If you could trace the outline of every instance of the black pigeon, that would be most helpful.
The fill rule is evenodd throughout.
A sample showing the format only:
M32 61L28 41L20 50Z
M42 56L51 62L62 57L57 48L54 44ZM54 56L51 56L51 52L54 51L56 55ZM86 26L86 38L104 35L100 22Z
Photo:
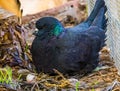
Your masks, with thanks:
M42 72L52 74L54 74L53 68L65 74L69 74L78 73L83 71L85 74L90 72L97 67L99 60L99 52L101 48L105 45L105 37L106 39L105 33L106 23L107 21L105 17L105 13L107 9L106 9L105 5L104 0L97 0L95 4L94 8L92 12L85 22L82 23L74 27L70 28L64 28L64 26L56 19L52 17L44 17L40 19L36 22L36 27L38 30L35 34L36 36L32 44L31 51L34 64L38 73Z

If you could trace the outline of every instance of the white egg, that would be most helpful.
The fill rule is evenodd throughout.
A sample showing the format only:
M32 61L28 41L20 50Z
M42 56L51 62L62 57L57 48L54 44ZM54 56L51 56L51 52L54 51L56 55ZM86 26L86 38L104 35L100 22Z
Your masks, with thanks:
M29 83L34 83L36 80L36 76L33 74L28 74L26 78L26 81Z

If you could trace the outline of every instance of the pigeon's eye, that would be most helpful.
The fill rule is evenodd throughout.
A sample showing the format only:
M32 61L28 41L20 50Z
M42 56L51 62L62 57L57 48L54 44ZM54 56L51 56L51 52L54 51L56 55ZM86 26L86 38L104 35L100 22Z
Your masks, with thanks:
M52 25L51 24L50 29L54 29L54 25Z
M48 26L45 24L41 26L40 29L44 29Z

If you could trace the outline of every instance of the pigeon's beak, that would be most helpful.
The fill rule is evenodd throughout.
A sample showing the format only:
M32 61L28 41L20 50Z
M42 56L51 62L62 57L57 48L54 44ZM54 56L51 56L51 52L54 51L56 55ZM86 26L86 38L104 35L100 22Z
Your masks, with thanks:
M35 36L38 34L38 30L37 29L33 32L33 36L34 34Z
M39 36L41 36L45 34L46 32L44 30L40 30L36 29L33 33L33 35L41 37Z

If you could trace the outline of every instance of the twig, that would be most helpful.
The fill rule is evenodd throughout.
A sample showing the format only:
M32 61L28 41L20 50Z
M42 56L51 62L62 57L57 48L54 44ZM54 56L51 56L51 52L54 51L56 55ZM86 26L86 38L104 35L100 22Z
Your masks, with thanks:
M59 70L53 69L55 73L56 73L65 80L66 79L63 75L63 74L58 71Z
M112 91L115 86L116 85L120 85L120 81L119 83L117 80L118 79L114 80L111 86L107 87L107 90L105 91Z
M38 91L39 91L39 87L38 82L35 82L32 88L31 87L31 91L34 91L35 85L38 89Z

